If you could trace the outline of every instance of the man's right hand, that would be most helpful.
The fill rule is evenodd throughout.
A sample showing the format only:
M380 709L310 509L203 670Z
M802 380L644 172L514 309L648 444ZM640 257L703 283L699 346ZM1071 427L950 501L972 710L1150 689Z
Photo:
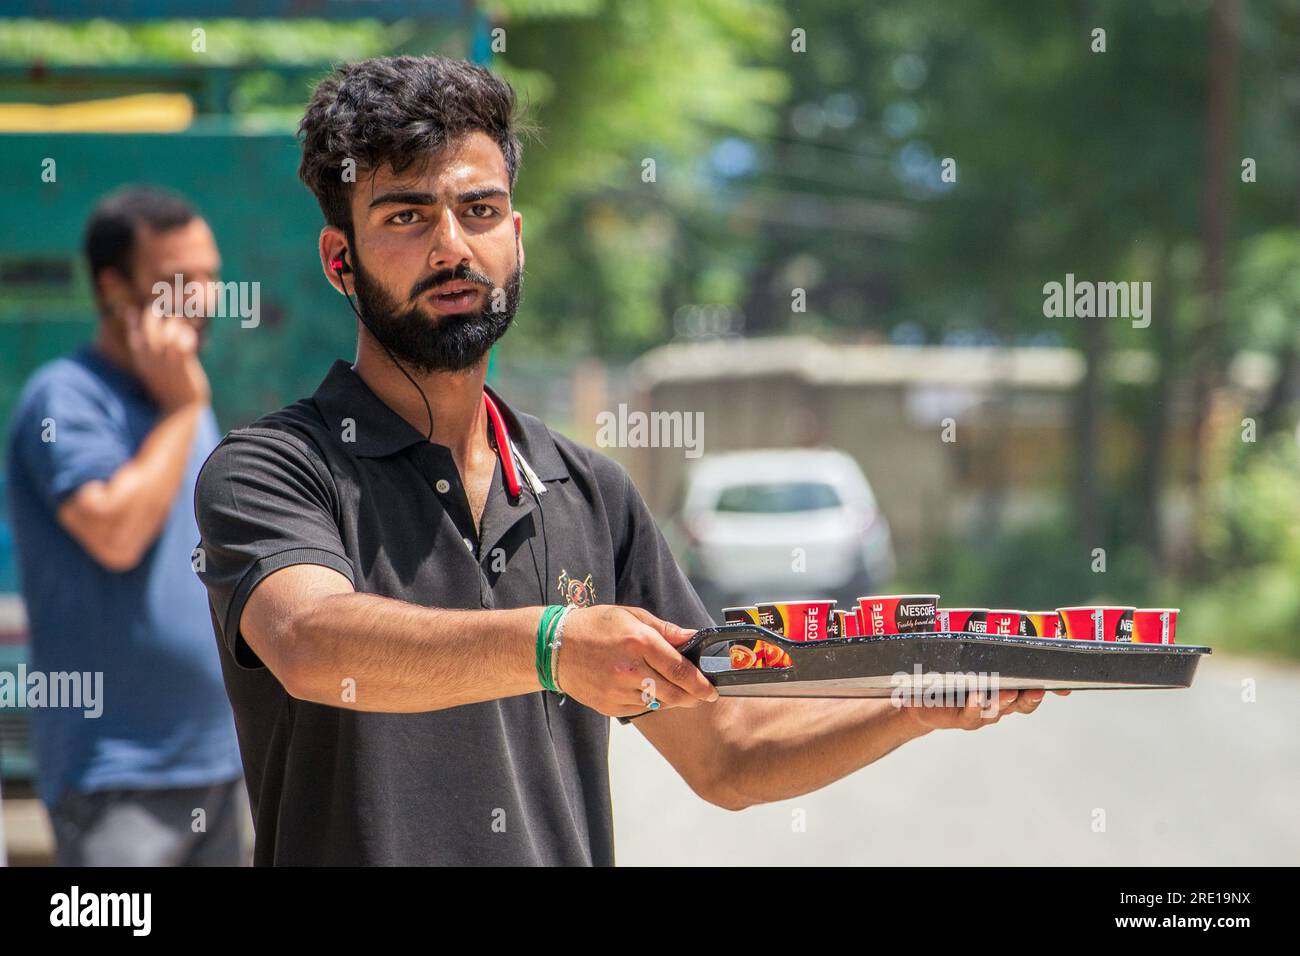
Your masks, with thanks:
M565 622L563 641L558 657L558 685L563 692L606 716L628 716L648 710L650 701L657 699L663 708L695 706L718 699L718 693L702 672L675 650L695 633L660 619L640 608L612 605L599 605L571 610Z
M211 399L210 385L198 358L199 339L196 330L184 318L156 315L150 303L141 309L129 311L126 317L127 344L134 371L152 397L163 409L168 411L189 405L208 405Z

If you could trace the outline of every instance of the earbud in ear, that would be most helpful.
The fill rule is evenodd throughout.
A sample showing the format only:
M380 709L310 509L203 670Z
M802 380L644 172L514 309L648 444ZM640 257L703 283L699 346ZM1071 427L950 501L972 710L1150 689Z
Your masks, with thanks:
M330 260L330 268L337 273L350 272L350 267L347 262L347 250L345 246L339 255Z

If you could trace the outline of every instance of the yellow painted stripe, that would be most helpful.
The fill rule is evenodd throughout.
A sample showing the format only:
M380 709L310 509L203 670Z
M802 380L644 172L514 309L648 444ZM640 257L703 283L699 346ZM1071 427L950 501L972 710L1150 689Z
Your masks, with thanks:
M0 103L0 132L176 132L185 130L193 121L194 107L188 96L176 93L150 93L56 105L17 103Z

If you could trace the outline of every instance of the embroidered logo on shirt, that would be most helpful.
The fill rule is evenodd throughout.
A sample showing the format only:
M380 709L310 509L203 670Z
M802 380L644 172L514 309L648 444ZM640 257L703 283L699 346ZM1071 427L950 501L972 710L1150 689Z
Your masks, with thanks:
M596 603L595 589L591 573L580 580L572 577L568 574L566 569L562 569L557 581L557 589L564 598L566 604L581 607L589 607Z

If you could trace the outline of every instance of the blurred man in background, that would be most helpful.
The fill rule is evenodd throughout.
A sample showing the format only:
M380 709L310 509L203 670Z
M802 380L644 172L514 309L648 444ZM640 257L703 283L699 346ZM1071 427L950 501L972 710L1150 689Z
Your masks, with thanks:
M173 316L156 307L155 283L213 282L219 271L219 254L209 227L180 196L151 188L131 187L103 199L89 220L84 243L100 319L95 342L38 370L28 382L10 426L9 485L22 588L30 624L32 670L41 673L102 673L102 714L92 718L80 707L42 705L31 710L39 793L51 815L60 865L233 865L241 863L241 814L247 813L234 725L209 627L205 591L194 575L193 489L199 468L219 439L207 379L198 357L207 319Z

